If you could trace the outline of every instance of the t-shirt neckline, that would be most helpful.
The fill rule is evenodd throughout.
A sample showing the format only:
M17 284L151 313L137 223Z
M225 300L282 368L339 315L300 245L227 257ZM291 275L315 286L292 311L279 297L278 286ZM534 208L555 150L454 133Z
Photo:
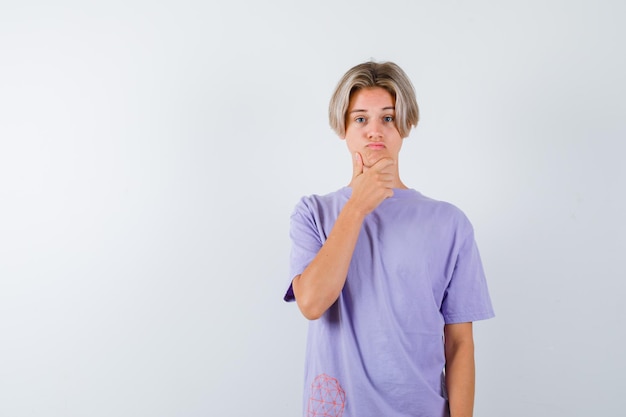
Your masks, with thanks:
M420 193L414 189L410 188L393 188L393 194L392 199L399 198L408 198L417 196ZM344 186L338 191L343 195L349 198L352 193L352 188L349 186Z

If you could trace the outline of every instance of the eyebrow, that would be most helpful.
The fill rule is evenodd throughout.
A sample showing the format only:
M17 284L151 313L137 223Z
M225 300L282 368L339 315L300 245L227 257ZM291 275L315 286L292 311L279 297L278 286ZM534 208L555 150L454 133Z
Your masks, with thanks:
M349 112L350 114L360 112L367 112L367 110L363 109L355 109ZM380 109L383 110L395 110L395 106L390 106Z

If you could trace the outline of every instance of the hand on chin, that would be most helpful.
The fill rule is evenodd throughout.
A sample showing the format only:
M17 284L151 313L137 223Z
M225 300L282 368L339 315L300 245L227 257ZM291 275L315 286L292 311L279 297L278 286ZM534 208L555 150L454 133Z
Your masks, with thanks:
M389 153L384 150L379 150L375 151L367 150L363 155L364 168L370 168L383 158L390 157Z

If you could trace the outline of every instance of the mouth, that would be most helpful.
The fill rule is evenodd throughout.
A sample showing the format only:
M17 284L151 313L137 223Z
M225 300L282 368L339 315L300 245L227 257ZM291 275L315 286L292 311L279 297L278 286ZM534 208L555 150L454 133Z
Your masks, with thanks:
M367 149L368 148L372 150L380 150L385 148L385 145L381 142L375 142L367 145Z

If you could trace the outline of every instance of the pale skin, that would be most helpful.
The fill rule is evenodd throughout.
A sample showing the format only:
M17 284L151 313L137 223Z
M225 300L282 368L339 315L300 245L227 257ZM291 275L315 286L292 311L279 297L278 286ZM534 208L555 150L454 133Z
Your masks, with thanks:
M353 193L339 214L333 228L316 256L302 273L293 279L292 285L297 304L304 316L311 320L318 319L338 298L343 288L352 256L363 221L382 201L392 196L394 188L407 188L399 178L398 158L403 139L396 128L394 99L385 89L375 87L358 90L351 98L347 112L345 141L352 156L353 173L350 185ZM474 389L474 352L472 323L448 324L444 329L446 364L446 382L449 398L451 417L468 417L473 415Z

